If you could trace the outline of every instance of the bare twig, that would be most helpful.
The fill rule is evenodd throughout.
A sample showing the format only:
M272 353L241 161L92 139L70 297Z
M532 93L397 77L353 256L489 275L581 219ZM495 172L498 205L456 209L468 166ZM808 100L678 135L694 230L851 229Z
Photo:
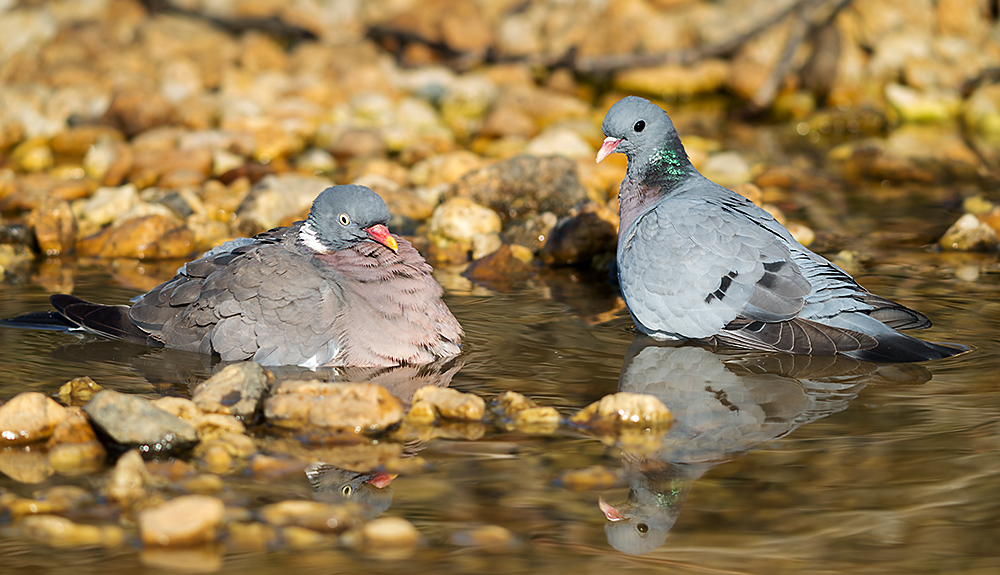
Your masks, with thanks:
M197 11L185 9L174 5L168 0L142 0L143 4L150 13L168 13L177 14L203 20L231 34L239 34L251 30L260 31L285 40L293 44L300 41L318 39L312 31L284 22L278 15L267 18L221 18Z
M583 73L606 72L635 67L646 67L669 63L688 65L707 58L726 56L737 50L752 38L781 21L791 13L812 0L798 0L752 27L744 33L718 43L687 50L650 54L629 54L583 58L576 62L574 69Z
M776 98L781 83L786 75L790 71L795 53L806 37L810 30L829 24L837 14L853 0L837 0L828 14L818 17L822 8L828 0L807 0L798 6L800 9L793 23L781 55L768 77L752 97L748 105L748 112L752 114L769 108Z
M797 0L773 15L764 19L745 32L720 42L686 50L646 54L630 54L584 57L577 57L575 47L558 56L545 55L505 56L495 54L492 50L484 54L468 54L457 51L440 42L424 38L412 32L384 27L372 27L369 31L369 36L381 40L393 39L401 43L418 42L440 51L449 61L452 66L467 67L471 61L484 58L491 63L521 63L553 69L563 67L584 74L606 73L629 68L653 66L668 63L688 65L707 58L727 56L744 45L747 41L773 26L804 5L813 3L818 0Z

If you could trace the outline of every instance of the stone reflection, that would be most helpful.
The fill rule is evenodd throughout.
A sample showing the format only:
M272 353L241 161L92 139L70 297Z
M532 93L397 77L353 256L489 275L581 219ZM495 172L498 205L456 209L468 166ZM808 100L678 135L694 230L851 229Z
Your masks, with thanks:
M197 385L229 364L209 355L165 348L155 348L114 340L100 339L84 334L80 340L57 348L52 353L53 358L62 362L88 363L93 362L127 365L165 395L186 395ZM408 405L417 389L427 385L448 387L453 377L464 365L460 362L452 360L419 365L404 365L380 368L336 367L323 367L312 370L296 366L271 366L267 368L279 382L290 379L317 379L321 381L341 383L356 382L371 382L382 386Z
M741 456L767 441L785 436L802 425L845 409L864 386L870 383L922 384L930 379L930 373L921 366L910 364L878 365L840 356L814 357L712 350L688 344L657 342L645 336L637 336L627 352L619 381L619 392L648 393L659 398L672 411L675 421L656 449L650 452L622 451L623 474L630 488L626 501L612 504L600 498L599 507L607 519L605 529L608 541L616 550L635 555L647 553L662 545L680 513L692 483L714 466Z

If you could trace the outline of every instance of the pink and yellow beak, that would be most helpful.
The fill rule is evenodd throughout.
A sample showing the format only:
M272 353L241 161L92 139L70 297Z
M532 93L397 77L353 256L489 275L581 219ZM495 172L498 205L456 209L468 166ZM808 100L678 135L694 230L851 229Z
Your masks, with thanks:
M383 488L389 485L397 476L397 474L391 474L383 472L376 472L370 475L372 476L366 482L378 488Z
M625 519L625 516L620 513L616 508L604 501L602 497L599 497L599 507L609 521L615 522L620 521Z
M596 162L599 163L609 155L617 150L616 149L623 140L623 139L611 137L607 137L604 141L596 157Z
M382 224L377 224L365 229L366 232L371 239L389 248L394 252L398 252L398 244L395 238L390 233L387 227Z

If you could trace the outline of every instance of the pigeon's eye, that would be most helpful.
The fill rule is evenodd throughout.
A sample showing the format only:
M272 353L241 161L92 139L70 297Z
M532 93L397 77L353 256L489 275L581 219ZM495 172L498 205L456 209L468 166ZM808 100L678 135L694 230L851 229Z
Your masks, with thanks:
M350 224L351 222L350 217L345 213L341 213L339 216L339 221L341 225L346 226Z
M344 485L341 491L341 492L344 497L350 497L353 491L353 490L352 486L348 485ZM345 217L347 216L342 216Z
M647 524L644 523L640 523L636 525L636 529L637 529L639 533L644 534L648 532L648 528Z
M634 131L638 133L643 131L645 127L645 123L643 120L639 120L634 124L633 129Z

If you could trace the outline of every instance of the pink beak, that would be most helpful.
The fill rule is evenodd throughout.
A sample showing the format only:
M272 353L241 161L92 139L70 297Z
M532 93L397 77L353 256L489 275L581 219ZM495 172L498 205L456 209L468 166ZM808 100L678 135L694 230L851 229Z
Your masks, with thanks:
M398 252L398 244L394 237L390 233L387 227L381 224L377 224L365 229L368 235L375 241L389 248L394 252Z
M626 519L616 508L604 501L602 497L599 497L599 507L605 515L608 520L614 522Z
M596 158L596 162L599 163L609 155L614 152L623 139L617 139L612 137L608 137L604 140Z

